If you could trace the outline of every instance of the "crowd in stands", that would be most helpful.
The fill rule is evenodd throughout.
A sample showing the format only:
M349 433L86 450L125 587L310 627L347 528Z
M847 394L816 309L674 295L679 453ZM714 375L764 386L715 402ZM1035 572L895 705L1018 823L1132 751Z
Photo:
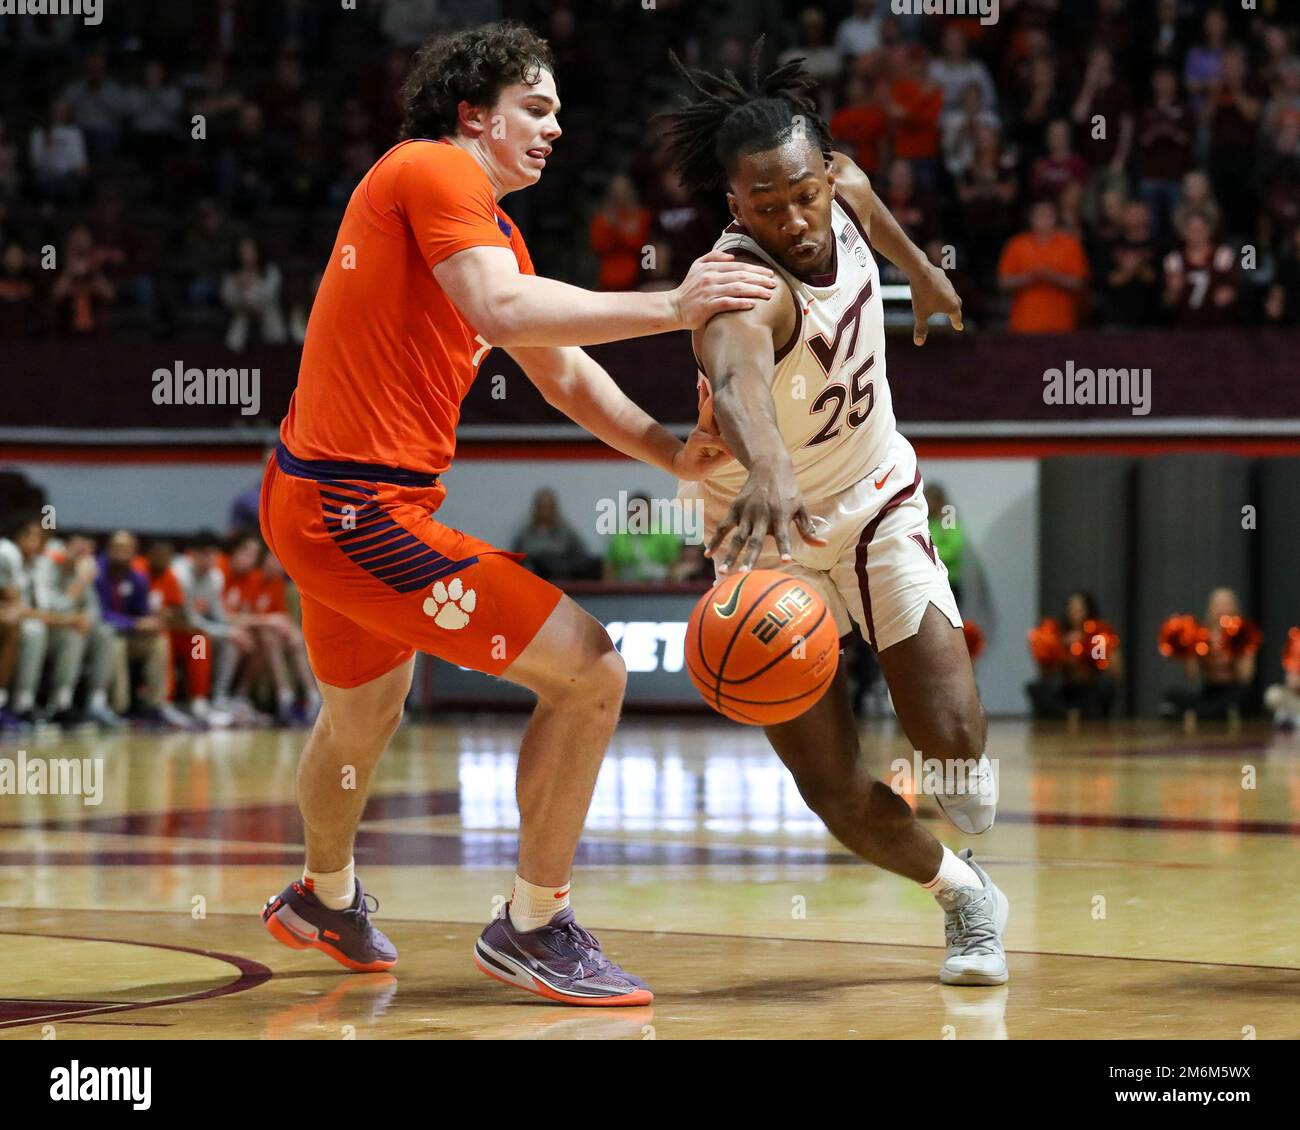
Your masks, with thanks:
M237 351L252 342L299 342L342 210L363 172L399 137L401 82L415 48L433 35L501 16L524 18L548 37L556 58L565 133L543 181L505 203L527 236L539 271L590 286L671 287L729 220L722 192L706 200L687 193L667 164L660 120L681 84L668 62L669 49L701 67L745 71L750 44L765 33L766 63L804 56L837 146L858 160L909 234L960 281L970 324L1010 324L1014 330L1300 321L1300 14L1268 0L1251 10L1199 0L1132 5L1123 0L1001 0L998 22L893 13L889 0L833 0L809 7L789 0L661 0L650 10L632 1L388 0L343 11L301 0L219 0L198 15L184 6L117 0L93 39L76 36L73 19L0 22L0 336L210 333Z
M101 540L80 532L53 532L45 526L46 509L36 505L7 506L0 532L0 729L22 730L92 726L114 731L129 723L149 728L192 729L310 724L321 702L304 650L296 590L258 535L245 531L224 539L205 532L186 539L183 549L167 538L150 538L142 548L136 534L121 529Z
M836 145L870 173L877 192L914 241L954 275L972 321L1028 332L1070 331L1082 327L1203 326L1300 322L1300 16L1170 0L1149 7L1116 0L1025 0L1001 4L1000 22L989 29L972 19L898 18L877 0L860 0L835 23L823 7L804 7L794 22L793 42L778 58L805 57ZM712 240L718 216L706 202L686 202L654 137L623 174L613 177L589 227L602 287L665 285ZM713 62L742 68L743 44L732 38L721 45Z

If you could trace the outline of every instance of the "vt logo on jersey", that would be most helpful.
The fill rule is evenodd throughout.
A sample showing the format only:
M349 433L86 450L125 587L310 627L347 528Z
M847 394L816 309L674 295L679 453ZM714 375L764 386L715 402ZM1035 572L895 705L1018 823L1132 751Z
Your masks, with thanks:
M844 356L846 360L852 357L856 348L862 311L873 294L873 282L869 277L856 296L843 313L836 327L833 341L828 341L823 333L809 339L807 343L808 347L825 373L829 376L838 363L840 345L846 331L851 331Z

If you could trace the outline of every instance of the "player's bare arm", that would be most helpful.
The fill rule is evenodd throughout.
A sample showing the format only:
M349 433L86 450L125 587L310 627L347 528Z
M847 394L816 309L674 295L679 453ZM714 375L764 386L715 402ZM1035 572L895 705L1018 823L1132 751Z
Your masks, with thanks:
M514 255L508 248L479 245L454 254L433 268L438 283L481 336L496 346L578 346L602 343L698 327L718 313L750 309L769 298L777 284L772 269L760 264L738 261L725 252L712 252L693 263L681 285L668 292L593 292L558 281L521 273Z
M906 274L910 283L914 313L914 343L923 345L927 337L929 318L936 313L946 315L955 330L962 330L961 300L943 270L929 261L922 250L909 238L875 192L866 173L844 154L835 152L831 167L836 190L843 195L858 214L874 247Z
M733 536L719 560L719 572L725 572L736 562L743 571L752 567L768 535L773 536L783 560L791 560L789 527L793 524L807 543L821 545L795 479L792 460L779 431L771 387L775 358L775 340L788 338L794 324L793 297L784 285L772 302L751 310L719 315L694 334L695 351L712 386L713 417L721 436L735 456L751 474L704 552L714 558L729 533Z
M700 480L732 457L724 441L701 425L707 420L711 405L701 403L701 423L696 426L684 444L627 397L602 366L578 347L516 347L508 351L550 405L593 435L620 452L686 480Z

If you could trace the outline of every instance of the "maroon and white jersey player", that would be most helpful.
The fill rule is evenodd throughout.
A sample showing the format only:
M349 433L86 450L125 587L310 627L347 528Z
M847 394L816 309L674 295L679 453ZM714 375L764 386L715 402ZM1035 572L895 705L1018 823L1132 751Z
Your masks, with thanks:
M931 543L922 480L913 448L897 429L886 371L885 332L878 265L865 232L850 204L839 194L832 204L831 226L836 248L832 268L823 276L799 277L765 252L738 222L727 227L714 248L749 255L772 267L794 301L794 329L786 343L775 343L771 389L778 428L792 459L795 478L824 548L792 537L793 562L782 563L770 538L753 568L778 569L806 579L829 604L842 637L857 627L878 651L915 634L928 603L935 603L956 628L962 623L944 568ZM733 459L701 483L682 483L678 497L703 500L706 544L743 487L750 472Z

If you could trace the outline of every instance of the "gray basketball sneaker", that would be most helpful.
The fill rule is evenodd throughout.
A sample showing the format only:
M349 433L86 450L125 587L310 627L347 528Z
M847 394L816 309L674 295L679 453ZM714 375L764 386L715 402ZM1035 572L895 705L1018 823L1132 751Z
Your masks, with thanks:
M1009 915L1009 900L972 859L972 851L968 847L957 856L972 868L984 886L979 890L964 888L937 898L945 912L945 936L947 944L947 957L940 971L940 982L948 985L993 986L1005 983L1009 975L1002 938Z
M996 770L986 755L981 755L975 769L960 782L960 790L947 795L941 791L935 794L936 803L950 823L967 834L980 834L990 829L995 821L999 784Z

